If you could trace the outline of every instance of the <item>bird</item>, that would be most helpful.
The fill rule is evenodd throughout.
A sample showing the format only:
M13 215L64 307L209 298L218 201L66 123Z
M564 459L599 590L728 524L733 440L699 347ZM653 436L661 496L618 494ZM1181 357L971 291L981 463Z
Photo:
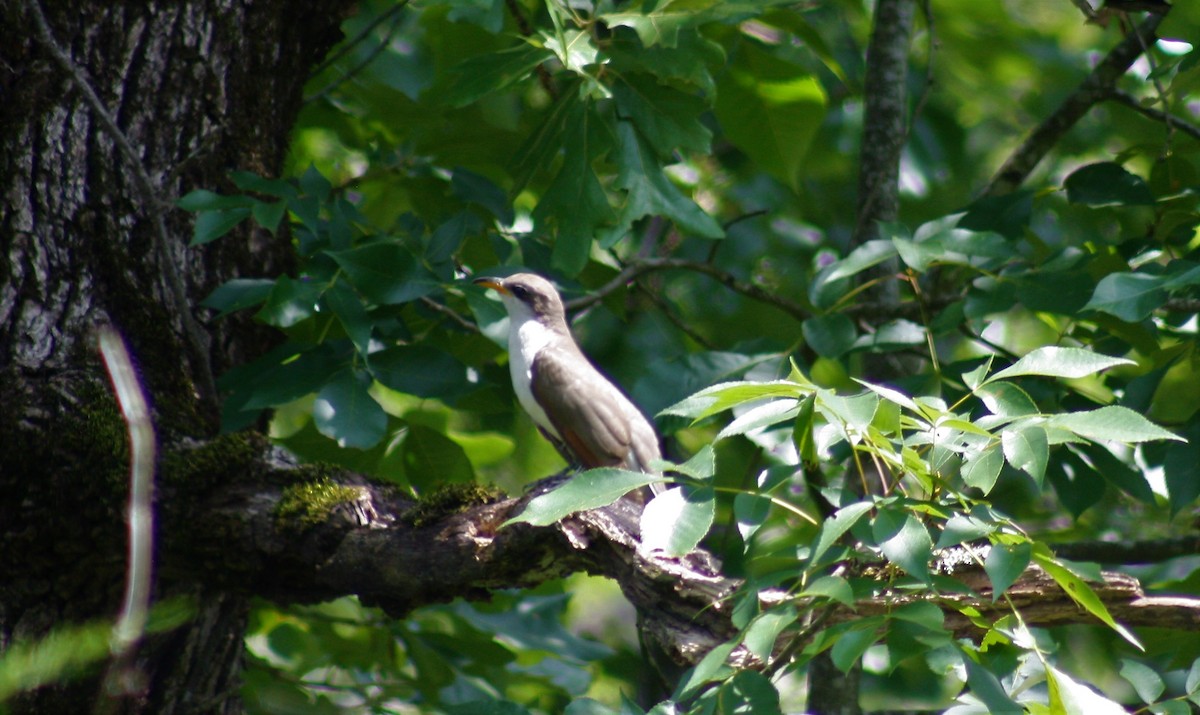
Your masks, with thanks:
M661 457L658 434L653 426L624 393L592 364L571 334L561 296L550 281L533 273L519 273L502 278L485 277L476 279L474 283L497 292L509 316L508 345L511 380L519 402L541 431L568 461L583 468L614 467L654 474L654 462ZM654 494L663 490L661 483L651 483Z

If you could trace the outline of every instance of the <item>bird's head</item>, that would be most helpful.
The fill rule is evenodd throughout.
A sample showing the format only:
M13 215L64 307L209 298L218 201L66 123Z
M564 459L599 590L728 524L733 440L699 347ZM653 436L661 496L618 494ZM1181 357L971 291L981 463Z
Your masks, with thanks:
M474 284L494 290L499 294L511 319L518 322L528 319L534 319L546 325L551 325L557 322L565 322L565 310L557 290L549 281L537 275L528 273L519 273L503 278L486 277L475 279Z

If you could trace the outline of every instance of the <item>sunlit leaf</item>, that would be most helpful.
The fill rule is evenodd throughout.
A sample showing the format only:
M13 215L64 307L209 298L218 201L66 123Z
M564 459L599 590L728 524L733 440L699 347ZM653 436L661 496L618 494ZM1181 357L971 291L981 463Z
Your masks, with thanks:
M1046 671L1050 692L1051 711L1060 712L1064 715L1127 715L1127 710L1117 703L1107 698L1088 686L1077 682L1058 669L1048 665Z
M1135 364L1131 360L1100 355L1089 350L1051 346L1036 349L1024 356L1011 366L992 375L983 382L986 384L1017 376L1032 375L1067 378L1081 378L1115 366Z
M1152 669L1143 663L1126 658L1121 659L1120 675L1132 684L1142 701L1148 704L1153 703L1163 694L1165 687L1162 677Z
M1001 441L1004 457L1013 467L1027 473L1040 485L1043 481L1049 457L1049 445L1046 429L1035 425L1025 425L1016 428L1006 429L1001 432Z
M573 513L594 509L610 504L628 492L661 479L655 475L612 468L598 468L579 473L560 486L531 500L520 514L510 519L506 524L524 522L540 526L552 524Z
M992 584L992 599L994 603L1024 572L1031 560L1033 552L1032 544L1027 543L1021 543L1013 545L999 544L993 544L990 549L985 559L984 568Z
M1079 605L1115 631L1136 648L1145 650L1137 638L1129 629L1115 621L1104 604L1084 579L1077 575L1061 561L1055 558L1048 548L1042 544L1036 544L1033 553L1033 559L1040 566L1056 581L1066 594Z
M1181 437L1154 424L1137 412L1126 407L1115 405L1111 405L1094 410L1055 415L1048 419L1047 426L1067 430L1091 440L1102 441L1108 440L1129 443L1135 443L1156 440L1184 441Z
M672 488L658 495L647 504L642 515L641 526L642 548L662 551L671 556L682 556L694 550L711 526L715 513L715 493L711 487L695 488L686 486Z

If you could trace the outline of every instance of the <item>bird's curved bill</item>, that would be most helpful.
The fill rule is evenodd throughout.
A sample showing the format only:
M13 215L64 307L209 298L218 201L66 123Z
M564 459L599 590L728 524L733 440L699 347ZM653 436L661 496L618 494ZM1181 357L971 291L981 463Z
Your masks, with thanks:
M474 284L498 291L503 294L507 294L509 292L498 278L483 277L472 280Z

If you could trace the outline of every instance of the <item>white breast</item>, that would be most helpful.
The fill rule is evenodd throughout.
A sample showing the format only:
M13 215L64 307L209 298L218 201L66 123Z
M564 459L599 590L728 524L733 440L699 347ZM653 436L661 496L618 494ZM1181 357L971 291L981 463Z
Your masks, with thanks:
M510 311L509 350L510 371L514 390L520 403L536 424L556 438L560 437L544 411L534 398L531 390L532 370L533 361L540 350L551 341L553 333L533 317L527 310L517 311Z

